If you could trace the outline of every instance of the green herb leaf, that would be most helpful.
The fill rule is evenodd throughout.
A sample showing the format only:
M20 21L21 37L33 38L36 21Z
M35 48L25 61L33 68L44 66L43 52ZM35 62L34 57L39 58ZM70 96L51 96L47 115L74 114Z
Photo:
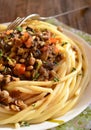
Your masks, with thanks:
M30 124L28 122L24 121L20 122L19 123L21 127L26 126L30 126Z
M34 32L33 28L32 28L28 26L27 25L26 30L34 33Z
M1 49L0 50L0 59L3 55L3 53Z
M82 76L83 78L84 74L85 73L80 73L76 76Z
M71 72L73 72L77 70L75 69L77 68L73 67Z
M23 30L22 27L18 26L17 25L16 30L18 30L20 32Z
M7 71L7 67L5 67L3 71L5 74Z
M50 37L55 38L56 36L56 34L52 34L52 36Z
M33 80L36 80L39 76L40 74L38 72L34 74L36 75L33 77Z
M55 63L53 64L58 65L58 62L56 61L53 62Z
M67 42L63 42L61 46L63 46L69 43Z
M82 73L79 73L78 76L82 76Z
M54 77L53 81L55 82L59 82L59 81L58 77Z
M32 106L35 107L35 103L33 103Z

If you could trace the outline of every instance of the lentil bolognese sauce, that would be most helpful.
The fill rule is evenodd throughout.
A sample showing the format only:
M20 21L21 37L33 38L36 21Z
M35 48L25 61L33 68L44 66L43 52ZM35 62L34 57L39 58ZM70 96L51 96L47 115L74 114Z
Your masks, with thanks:
M85 89L87 85L89 80L88 75L88 64L84 49L80 45L80 43L77 43L71 39L67 37L64 33L59 31L56 26L54 26L45 22L40 21L36 20L28 20L24 25L20 26L13 30L7 30L0 33L0 116L1 114L0 121L0 125L11 124L15 124L15 126L20 125L20 126L25 125L32 123L39 123L49 119L52 119L63 115L71 109L78 101L80 97Z
M11 104L15 104L16 99L14 100L13 98L11 101L12 94L11 92L11 97L6 95L9 93L5 90L3 90L3 86L12 81L27 80L39 81L58 80L58 76L57 78L56 73L54 70L55 67L58 63L59 62L64 59L64 57L62 53L57 46L57 43L61 40L57 38L56 39L53 33L46 29L43 30L35 29L32 28L27 26L26 28L18 27L14 30L8 30L0 34L0 78L1 76L0 83L1 92L0 99L0 103L7 104L11 106L13 105ZM18 93L15 91L13 91L14 95ZM20 109L14 109L16 111ZM5 95L6 96L6 97L3 96Z
M12 77L17 77L21 80L25 79L28 80L49 80L53 78L54 76L54 74L52 72L53 68L56 66L59 61L63 59L63 55L56 46L56 43L59 42L59 39L55 38L53 34L50 31L46 30L35 30L29 27L25 27L27 28L23 31L21 27L19 27L15 30L8 30L2 34L0 36L0 52L1 56L0 61L1 64L0 71L2 75L11 75L10 81L11 79L14 80ZM20 29L21 28L21 31Z

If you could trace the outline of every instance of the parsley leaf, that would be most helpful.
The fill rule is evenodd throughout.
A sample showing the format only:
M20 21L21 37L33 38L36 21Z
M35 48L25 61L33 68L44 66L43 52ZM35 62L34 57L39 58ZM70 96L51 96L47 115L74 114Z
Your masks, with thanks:
M17 26L16 29L17 31L22 32L23 29L21 28L23 27Z
M76 71L76 68L74 66L71 71L72 72Z
M61 46L63 46L69 43L67 42L63 42Z
M32 106L35 107L35 103L33 103Z
M54 77L53 81L55 82L59 82L59 78L58 77Z
M37 78L38 78L40 74L37 72L36 72L33 78L33 80L37 80Z
M1 49L0 50L0 59L3 55L3 53Z
M21 127L25 126L29 126L30 124L28 122L24 121L20 122L19 123Z

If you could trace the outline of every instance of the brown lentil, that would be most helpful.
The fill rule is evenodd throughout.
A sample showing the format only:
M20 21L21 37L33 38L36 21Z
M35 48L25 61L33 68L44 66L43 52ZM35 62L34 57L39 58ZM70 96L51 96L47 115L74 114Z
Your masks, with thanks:
M19 59L20 63L24 63L25 61L25 59L20 59L20 61Z
M25 74L25 75L28 79L29 77L30 79L31 73L30 71L26 71Z
M35 58L33 57L32 56L29 60L30 65L34 65L35 61Z
M33 66L29 66L28 65L27 70L33 70Z

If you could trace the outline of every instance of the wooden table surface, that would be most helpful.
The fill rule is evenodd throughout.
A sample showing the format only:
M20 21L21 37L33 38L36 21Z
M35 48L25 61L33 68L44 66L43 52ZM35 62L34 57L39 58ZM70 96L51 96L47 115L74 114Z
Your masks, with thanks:
M85 5L90 5L90 8L84 11L80 11L64 16L57 18L61 21L72 27L76 28L91 34L91 0L0 0L0 23L12 21L17 17L19 16L21 17L26 16L33 13L37 13L41 15L42 16L49 16L57 14L61 12L63 12L74 9L78 8Z

